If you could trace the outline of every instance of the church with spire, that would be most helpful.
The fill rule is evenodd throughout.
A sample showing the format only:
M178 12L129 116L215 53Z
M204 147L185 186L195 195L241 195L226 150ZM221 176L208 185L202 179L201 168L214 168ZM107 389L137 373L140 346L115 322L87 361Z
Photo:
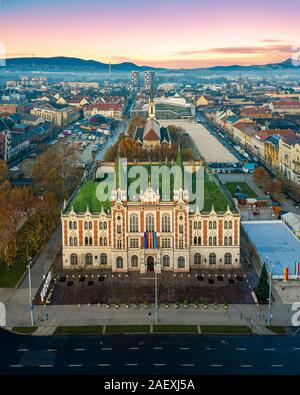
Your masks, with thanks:
M161 146L171 146L171 140L169 131L167 127L162 127L156 118L155 109L155 102L153 97L151 96L149 100L148 113L148 118L144 127L145 128L137 127L134 134L134 139L140 143L143 148L149 150L154 149Z

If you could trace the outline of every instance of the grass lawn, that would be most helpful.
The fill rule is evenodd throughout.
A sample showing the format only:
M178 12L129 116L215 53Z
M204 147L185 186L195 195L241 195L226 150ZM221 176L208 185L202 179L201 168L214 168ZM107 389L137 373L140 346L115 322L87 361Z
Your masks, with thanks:
M150 333L150 326L148 325L107 325L106 328L105 333L109 334L120 333Z
M240 193L248 195L249 198L255 198L259 197L257 195L251 187L245 182L229 182L225 183L225 185L226 189L227 188L233 198L234 197L235 197L236 189L239 185L240 189Z
M286 331L284 327L280 326L267 326L268 329L275 333L279 335L285 335L286 333Z
M7 266L0 262L0 287L7 288L14 288L17 284L23 274L26 270L26 262L19 262L13 265L11 268L7 269Z
M153 325L153 332L156 333L170 333L174 332L179 333L198 333L198 330L196 325Z
M54 335L58 335L87 334L102 334L103 330L103 326L59 326L61 327L57 327L54 333Z
M250 328L246 326L208 326L204 325L203 327L201 324L201 333L223 334L252 334L252 332Z
M96 193L99 182L97 181L86 181L81 187L72 204L75 212L85 212L88 207L91 212L100 212L103 206L104 211L110 208L111 204L109 200L107 200L104 202L100 202L97 197Z
M12 331L15 332L23 334L31 334L35 332L37 328L38 327L14 327L13 326Z

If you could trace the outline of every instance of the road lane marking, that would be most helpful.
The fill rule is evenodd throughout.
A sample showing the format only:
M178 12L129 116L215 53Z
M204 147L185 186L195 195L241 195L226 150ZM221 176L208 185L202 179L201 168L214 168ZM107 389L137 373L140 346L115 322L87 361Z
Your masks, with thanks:
M188 347L180 347L180 350L190 350L190 348Z
M271 367L283 367L283 365L281 364L275 364L271 365Z
M75 351L85 351L85 348L76 348Z
M21 348L17 350L20 352L26 352L30 350L28 349L22 348L24 349Z
M221 364L212 364L209 366L214 367L223 367L223 365Z
M20 365L17 364L15 365L10 365L11 368L19 368L23 366L23 365L18 364Z
M300 348L294 348L294 350L299 351L300 349Z
M153 347L154 350L162 350L164 348L162 347Z
M70 364L67 366L72 367L80 367L83 365L81 364Z
M113 348L105 347L101 349L104 351L111 351L112 349Z
M166 364L164 363L153 363L154 366L166 366Z
M47 349L47 352L57 352L57 349Z
M126 366L138 366L138 363L128 363L126 364L124 365Z
M274 348L266 348L263 350L268 351L273 351L276 349Z
M185 363L183 364L180 365L186 367L191 367L196 366L194 364L190 363Z
M110 364L104 363L101 363L99 364L96 365L100 367L105 367L110 366Z
M129 347L129 350L139 350L139 347Z
M46 368L53 367L53 365L48 365L44 364L46 365L37 365L42 368Z
M253 365L249 365L251 364L247 365L245 364L240 366L243 368L249 368L253 367Z
M207 347L206 350L210 351L213 350L217 350L217 348L211 348Z
M236 348L237 351L245 351L248 349L246 348Z

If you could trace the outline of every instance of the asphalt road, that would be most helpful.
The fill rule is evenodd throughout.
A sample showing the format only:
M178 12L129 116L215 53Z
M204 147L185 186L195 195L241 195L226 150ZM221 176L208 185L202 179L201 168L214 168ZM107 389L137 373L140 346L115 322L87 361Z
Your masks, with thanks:
M117 374L128 375L142 374L151 375L167 374L171 375L184 374L190 375L195 374L200 375L219 374L223 375L238 374L248 375L252 374L291 375L300 374L300 338L291 336L224 336L188 335L110 335L88 336L55 336L47 337L16 335L0 330L0 374L70 374L77 375L84 374L113 375Z

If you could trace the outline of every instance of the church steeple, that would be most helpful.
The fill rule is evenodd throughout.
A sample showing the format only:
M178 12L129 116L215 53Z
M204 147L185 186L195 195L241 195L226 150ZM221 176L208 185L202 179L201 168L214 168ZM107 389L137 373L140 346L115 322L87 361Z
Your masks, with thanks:
M148 119L155 119L155 104L154 99L152 94L149 100L148 117Z

